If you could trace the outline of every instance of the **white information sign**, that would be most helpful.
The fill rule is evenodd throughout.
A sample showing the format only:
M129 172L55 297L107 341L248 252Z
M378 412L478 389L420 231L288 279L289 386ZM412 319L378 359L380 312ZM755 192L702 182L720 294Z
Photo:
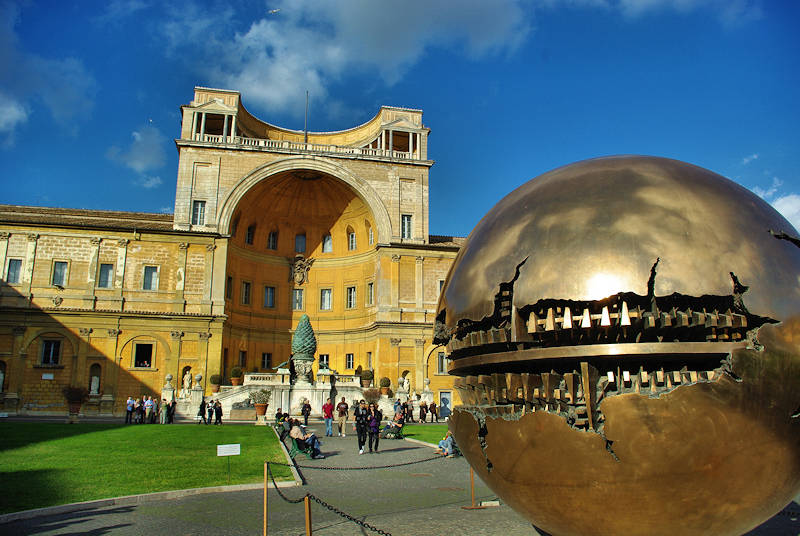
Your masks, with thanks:
M217 456L229 456L240 455L240 444L225 444L221 445L217 445Z
M42 380L54 380L54 373L43 373L42 376Z

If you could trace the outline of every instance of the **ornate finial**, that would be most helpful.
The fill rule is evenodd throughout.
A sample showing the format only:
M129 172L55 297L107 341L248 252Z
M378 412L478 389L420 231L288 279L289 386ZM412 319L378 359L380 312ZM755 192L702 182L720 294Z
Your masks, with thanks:
M308 316L307 314L302 314L292 338L292 351L295 356L310 356L313 360L313 356L316 351L317 345L316 338Z

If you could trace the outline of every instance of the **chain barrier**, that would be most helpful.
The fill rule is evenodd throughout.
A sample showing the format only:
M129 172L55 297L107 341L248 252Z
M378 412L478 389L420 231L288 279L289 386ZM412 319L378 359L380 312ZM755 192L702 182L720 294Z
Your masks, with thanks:
M271 470L271 464L289 466L287 464L266 461L268 475L272 483L274 488L283 500L291 504L298 504L304 501L306 497L314 501L334 513L368 530L384 536L391 536L391 533L384 531L348 514L329 504L320 498L310 493L307 493L298 499L291 499L282 493L275 480Z
M401 467L434 460L447 458L444 456L439 455L428 458L407 462L377 466L367 466L345 467L323 466L313 466L297 465L298 468L305 469L336 470L343 470L347 471L358 470L366 470L390 468Z

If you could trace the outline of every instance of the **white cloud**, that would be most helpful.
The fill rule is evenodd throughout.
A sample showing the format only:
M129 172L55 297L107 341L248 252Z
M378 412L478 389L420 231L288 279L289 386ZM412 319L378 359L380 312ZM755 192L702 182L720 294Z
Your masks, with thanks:
M795 230L800 229L800 195L794 194L789 194L776 198L772 203L773 207L785 217L795 228Z
M318 102L327 99L329 85L351 72L375 72L388 85L395 84L432 46L459 49L468 57L476 58L511 53L527 38L531 28L531 15L525 0L463 0L457 4L440 0L408 4L357 0L337 2L320 2L316 0L296 0L276 3L279 13L269 14L265 9L263 17L244 28L237 28L234 14L227 8L202 10L192 5L174 9L162 28L172 53L183 56L190 52L198 59L196 67L212 84L241 90L248 101L267 110L294 110L302 116L306 89Z
M133 140L127 149L122 149L115 145L110 147L106 154L109 159L121 163L140 174L159 168L165 163L166 157L165 147L167 139L156 127L147 125L131 133Z
M156 176L143 176L138 179L135 183L142 187L146 189L152 189L157 187L161 185L163 181L160 177Z
M13 142L14 129L19 125L27 121L29 113L25 104L14 98L0 92L0 133L6 135L7 142Z
M773 177L772 183L769 188L765 189L756 186L752 188L752 191L761 197L768 201L770 201L778 191L783 184L783 182L777 177Z
M747 156L742 159L742 165L747 165L753 161L758 159L759 158L759 154L758 153L754 153L748 156Z
M148 3L141 0L112 0L106 4L106 9L93 20L99 24L108 24L119 23L124 19L145 8L149 7Z
M702 9L711 11L724 25L733 26L761 18L762 12L759 0L618 0L616 6L626 17L638 17L652 12L668 10L672 10L682 13L687 13Z
M15 29L20 17L20 12L17 6L12 3L2 3L0 7L0 78L0 85L4 88L5 106L15 110L15 120L4 119L6 123L16 125L23 124L30 114L35 113L38 104L43 104L59 124L73 134L77 132L77 123L91 112L96 86L94 79L84 66L82 61L75 58L50 58L27 52L20 47Z

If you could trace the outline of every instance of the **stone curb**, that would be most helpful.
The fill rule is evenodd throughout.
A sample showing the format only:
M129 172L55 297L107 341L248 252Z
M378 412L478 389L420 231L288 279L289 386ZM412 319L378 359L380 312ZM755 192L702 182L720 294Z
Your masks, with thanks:
M412 438L404 437L403 439L410 442L418 444L436 449L438 449L438 445L437 445L419 440L414 439Z
M110 506L124 506L137 505L160 500L181 498L200 494L242 491L263 489L263 482L255 483L174 490L94 500L21 511L0 515L0 524L44 516L56 515ZM283 442L278 441L281 449L292 473L294 481L277 482L277 487L292 487L302 485L302 481ZM268 488L274 488L273 483L268 483ZM273 432L277 435L274 427L270 426Z

